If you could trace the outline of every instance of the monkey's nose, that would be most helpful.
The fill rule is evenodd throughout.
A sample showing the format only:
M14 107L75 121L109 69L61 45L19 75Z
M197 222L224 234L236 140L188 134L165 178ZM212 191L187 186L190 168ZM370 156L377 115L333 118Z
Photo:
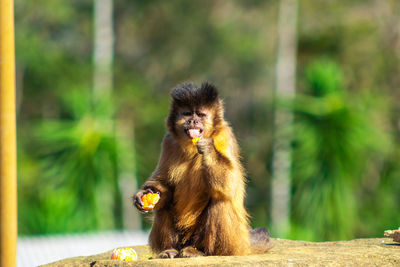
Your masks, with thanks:
M189 124L192 125L196 125L200 122L199 121L195 119L191 119L190 121L189 119Z

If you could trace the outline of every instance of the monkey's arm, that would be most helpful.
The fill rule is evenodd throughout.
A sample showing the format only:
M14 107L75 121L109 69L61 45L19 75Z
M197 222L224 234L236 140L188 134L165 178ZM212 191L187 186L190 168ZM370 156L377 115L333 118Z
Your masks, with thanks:
M145 213L149 211L149 210L144 209L142 200L141 199L143 195L150 193L156 193L160 195L160 199L153 209L158 210L164 208L170 201L172 195L169 186L167 186L161 178L159 169L157 169L149 179L142 187L142 189L137 192L134 198L134 203L138 210Z
M138 191L134 197L134 204L141 212L145 213L149 211L143 208L143 203L141 199L143 195L150 193L157 193L161 196L159 202L155 205L154 209L159 210L167 206L167 204L171 202L172 196L172 191L171 186L168 185L166 181L167 173L167 158L168 160L167 153L168 149L166 149L167 144L166 143L168 138L165 138L163 142L163 147L161 155L160 160L156 169L148 180L143 184L142 188Z
M204 168L207 174L206 181L210 187L213 197L231 199L235 191L234 189L236 181L242 178L243 172L240 164L237 144L235 139L229 127L217 134L212 138L199 140L197 145L198 151L202 156Z

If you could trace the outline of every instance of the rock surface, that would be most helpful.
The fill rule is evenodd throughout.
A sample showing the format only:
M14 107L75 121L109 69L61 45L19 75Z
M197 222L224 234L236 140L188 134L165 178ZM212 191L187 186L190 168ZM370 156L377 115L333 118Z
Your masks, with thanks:
M314 242L296 241L280 239L272 239L273 246L269 252L264 254L244 256L204 257L184 259L153 259L154 256L148 246L133 246L139 256L138 261L128 262L124 262L110 259L112 251L92 256L71 258L59 261L45 266L97 266L192 266L297 266L400 266L400 245L387 238L376 238L372 239L358 239L349 241L327 242Z

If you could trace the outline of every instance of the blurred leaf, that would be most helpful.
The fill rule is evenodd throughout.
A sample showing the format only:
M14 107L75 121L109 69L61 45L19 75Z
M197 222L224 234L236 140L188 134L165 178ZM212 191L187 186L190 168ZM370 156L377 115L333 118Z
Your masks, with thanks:
M343 91L342 80L343 75L340 71L339 66L325 59L311 64L306 71L306 91L312 95L298 95L293 106L297 114L295 126L296 133L293 154L293 210L292 219L295 227L291 238L318 240L333 240L353 238L358 218L356 200L357 191L355 186L361 183L365 174L365 168L370 164L374 164L374 158L385 156L388 146L381 143L381 140L388 140L386 133L380 128L370 127L373 112L379 112L377 106L366 111L364 107L367 103L361 97L355 102L355 97ZM309 230L296 232L299 228Z

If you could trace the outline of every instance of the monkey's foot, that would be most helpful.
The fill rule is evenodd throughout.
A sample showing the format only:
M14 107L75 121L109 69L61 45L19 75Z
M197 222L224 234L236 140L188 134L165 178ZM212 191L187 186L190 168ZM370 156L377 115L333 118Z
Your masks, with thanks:
M170 248L172 249L167 249L163 251L157 255L157 258L175 258L178 254L179 253L176 249Z
M181 250L180 251L177 257L182 258L197 257L206 255L204 253L198 250L195 247L189 246L187 247L186 247Z

